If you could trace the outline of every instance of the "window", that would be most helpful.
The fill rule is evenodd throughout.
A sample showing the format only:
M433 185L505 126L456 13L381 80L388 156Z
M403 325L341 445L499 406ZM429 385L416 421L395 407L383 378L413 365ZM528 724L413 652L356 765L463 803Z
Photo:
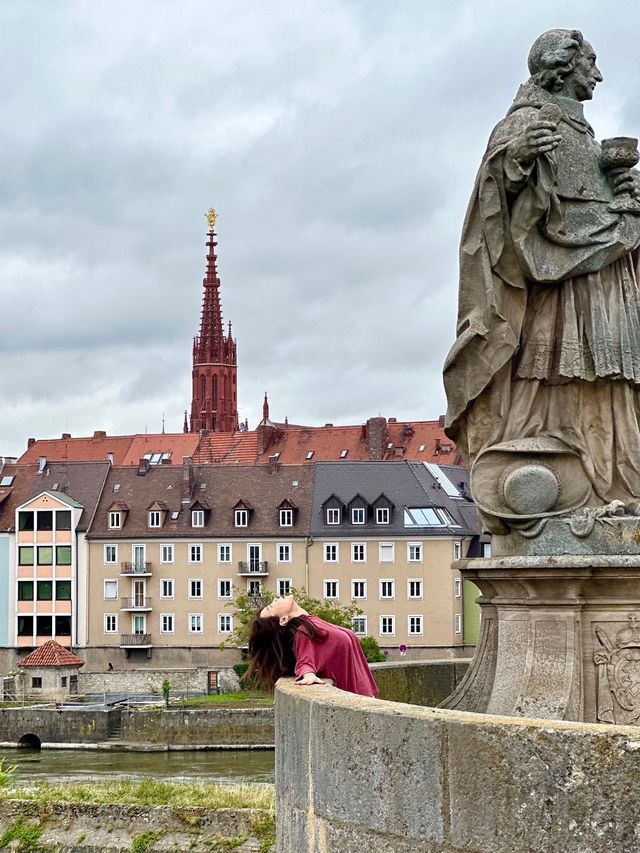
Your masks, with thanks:
M394 598L394 593L395 581L391 579L384 579L379 581L379 593L380 599L390 599Z
M57 601L71 601L71 580L57 580L55 583L55 596Z
M38 565L43 566L53 565L53 546L37 546L37 559Z
M462 553L462 547L461 542L454 542L454 560L458 560L461 559Z
M27 511L21 511L18 515L18 527L19 531L34 531L34 513Z
M17 635L24 637L33 637L33 616L18 616L17 625Z
M218 597L224 599L230 599L232 596L232 579L219 579L218 584Z
M363 579L358 579L356 580L352 580L352 599L366 599L367 595L367 581Z
M34 597L34 585L33 581L18 581L18 601L33 601Z
M307 452L306 457L307 460L311 460L312 459L314 455L314 451L313 450Z
M203 614L199 613L190 613L188 616L189 633L202 633L203 629Z
M324 563L334 562L338 561L338 543L325 543L324 548Z
M331 525L335 525L340 524L341 518L341 512L340 508L327 508L326 513L327 520L327 524Z
M52 601L53 597L53 582L49 580L45 581L37 581L37 601Z
M250 579L247 583L247 591L249 595L253 595L258 596L262 594L262 584L261 580L255 579Z
M70 545L57 545L56 548L56 565L71 565L71 560L72 554Z
M352 562L366 562L366 543L352 543L351 548L351 558Z
M277 550L277 563L291 563L291 545L287 543L281 543L276 546Z
M339 582L336 580L324 580L324 599L339 599Z
M71 510L57 510L55 520L56 530L60 531L65 530L71 530Z
M160 584L160 597L164 599L170 599L174 598L174 579L161 579Z
M423 619L422 615L408 615L408 635L423 635Z
M218 563L230 563L232 559L232 548L231 544L218 544Z
M68 676L61 676L60 680L60 684L62 688L66 688L67 686L68 680Z
M408 562L422 562L422 543L408 543L407 548L408 554L407 552Z
M0 483L0 487L7 487L12 485L14 479L14 475L6 475L1 478Z
M342 449L340 453L340 458L346 458L348 454L348 449Z
M55 616L55 633L57 637L66 636L71 636L71 615Z
M218 633L231 633L232 629L232 616L229 614L218 614Z
M202 563L202 545L198 544L192 544L188 546L189 563Z
M32 677L31 680L31 688L34 689L41 689L42 687L42 677Z
M104 616L104 634L112 634L117 633L117 614L113 614L106 613Z
M376 524L390 524L390 511L388 507L376 507Z
M174 634L174 614L170 613L160 613L160 634Z
M461 578L455 578L454 583L454 595L457 599L461 598L462 592L462 582Z
M391 636L395 634L395 616L380 616L380 636Z
M174 548L173 544L165 544L161 546L161 563L169 564L174 562Z
M355 634L360 635L366 635L367 631L367 616L356 616L352 618L352 628Z
M112 529L121 528L121 513L117 511L111 511L108 515L108 527Z
M422 598L422 579L408 579L407 584L407 592L408 598L415 599Z
M289 508L285 509L280 509L279 514L279 520L280 526L285 527L289 527L293 525L293 510Z
M288 578L278 578L276 586L278 596L282 597L290 594L292 585L292 579Z
M483 543L482 546L482 556L485 558L490 558L492 555L492 548L491 543Z
M411 527L448 526L459 526L454 521L451 515L444 508L424 507L410 507L404 509L404 527Z
M379 543L379 562L394 562L395 557L394 550L394 543Z
M200 579L189 579L189 590L188 594L189 598L195 598L199 599L203 597L203 581Z
M104 545L104 564L112 564L117 563L117 545Z
M234 515L234 523L236 527L244 527L248 526L248 511L245 509L236 509Z
M118 581L109 579L104 581L104 599L110 600L113 599L117 599L118 593Z
M37 527L38 531L53 531L53 511L49 510L45 511L40 509L37 514Z
M193 510L191 514L191 523L192 527L204 527L204 510Z
M462 614L456 614L454 618L454 629L456 634L462 634Z
M18 550L18 564L22 566L34 566L34 546L20 546Z
M161 527L161 512L157 510L153 510L148 512L148 526L151 528L157 528Z
M365 524L365 507L356 507L352 509L351 514L351 518L352 524Z

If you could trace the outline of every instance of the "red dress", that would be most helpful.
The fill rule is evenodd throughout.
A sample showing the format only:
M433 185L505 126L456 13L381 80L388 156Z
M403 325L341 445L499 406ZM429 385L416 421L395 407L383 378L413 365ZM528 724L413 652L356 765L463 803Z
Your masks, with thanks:
M326 632L328 636L324 642L314 641L300 632L295 633L294 644L294 651L296 658L295 676L300 677L308 672L312 672L323 678L331 678L335 686L343 690L366 696L374 696L379 693L358 639L351 630L328 623L316 616L310 616L311 623Z

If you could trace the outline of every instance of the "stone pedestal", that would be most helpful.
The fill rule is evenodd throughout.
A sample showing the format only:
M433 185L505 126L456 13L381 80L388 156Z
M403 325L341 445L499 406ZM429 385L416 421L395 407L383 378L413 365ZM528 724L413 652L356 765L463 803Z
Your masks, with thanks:
M516 556L460 561L462 576L474 582L481 591L482 626L475 658L461 685L440 707L494 714L577 721L637 724L640 719L640 555L592 555L564 556Z

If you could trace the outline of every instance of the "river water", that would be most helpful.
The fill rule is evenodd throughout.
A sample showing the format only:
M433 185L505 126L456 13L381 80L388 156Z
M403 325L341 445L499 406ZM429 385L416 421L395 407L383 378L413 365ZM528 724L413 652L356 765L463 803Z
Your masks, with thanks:
M44 780L52 782L121 779L126 778L137 780L147 777L168 781L245 782L274 783L274 750L232 750L149 752L120 752L97 749L45 749L40 751L24 749L0 749L0 756L7 765L16 765L16 777L19 781Z

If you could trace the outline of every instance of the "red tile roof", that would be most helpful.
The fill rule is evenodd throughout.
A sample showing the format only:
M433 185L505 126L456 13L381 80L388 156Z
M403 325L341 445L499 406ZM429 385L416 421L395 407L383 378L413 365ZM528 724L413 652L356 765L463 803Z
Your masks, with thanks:
M193 456L201 437L196 433L177 433L173 434L162 433L160 434L142 434L132 436L131 444L122 462L118 463L114 460L114 464L129 465L137 465L140 459L150 453L171 453L171 464L182 465L183 457L188 456Z
M206 433L201 439L193 457L194 464L209 464L213 463L226 464L252 464L256 462L257 450L257 432L241 431L230 433Z
M35 441L18 460L19 465L35 463L43 456L49 462L82 461L107 461L109 453L113 454L113 464L121 465L127 454L134 436L108 436L103 432L96 432L93 437L42 439ZM136 459L136 465L140 459Z
M27 667L79 667L84 665L85 661L53 640L49 640L22 659L18 661L18 666L22 668Z

